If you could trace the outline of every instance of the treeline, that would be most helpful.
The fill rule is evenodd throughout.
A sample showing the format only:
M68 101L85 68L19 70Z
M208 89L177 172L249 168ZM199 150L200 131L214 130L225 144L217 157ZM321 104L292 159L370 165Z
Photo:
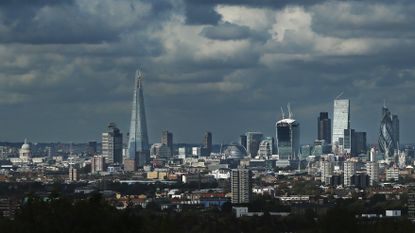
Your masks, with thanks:
M178 232L195 233L205 233L237 232L252 233L259 232L263 233L272 232L295 232L312 233L316 232L327 233L339 232L368 233L398 232L403 233L415 232L414 225L405 218L372 220L357 220L354 213L341 204L328 211L326 215L318 216L311 210L301 215L291 215L285 218L266 215L259 217L235 218L228 203L222 210L217 208L207 209L185 209L179 212L173 210L161 211L156 203L150 203L146 209L133 207L122 210L118 210L108 204L98 193L87 199L74 201L55 195L47 199L42 199L31 197L27 199L20 210L16 215L14 220L0 218L0 232L43 233L47 232L66 233L106 233L139 232L174 233Z

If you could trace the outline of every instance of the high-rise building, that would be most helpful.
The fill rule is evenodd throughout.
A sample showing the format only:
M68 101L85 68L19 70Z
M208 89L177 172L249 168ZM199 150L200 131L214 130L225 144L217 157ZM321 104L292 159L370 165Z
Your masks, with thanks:
M393 136L396 146L399 147L400 140L399 133L399 120L397 115L392 115L392 128ZM397 147L396 149L398 149Z
M326 143L329 144L331 143L331 119L329 119L328 114L328 112L320 112L320 114L318 118L318 122L317 126L318 128L318 132L317 139L320 140L325 140Z
M206 152L205 152L207 156L211 156L210 155L212 151L212 133L210 132L205 132L203 143L203 148L205 148Z
M248 132L246 133L247 139L247 152L252 158L256 156L259 148L260 142L261 142L263 138L263 134L259 132Z
M370 180L370 185L373 186L377 184L379 180L379 165L378 163L374 161L371 161L366 163L366 169L368 176L369 174Z
M170 156L168 157L172 157L173 155L173 133L170 132L166 130L165 129L162 133L161 142L164 146L165 145L170 148Z
M102 133L102 154L108 164L122 164L123 135L117 127L115 123L110 123L108 126L108 131L104 133Z
M91 173L96 173L100 172L105 171L105 158L104 156L96 155L92 157L91 158Z
M359 155L360 154L366 154L367 152L367 145L366 136L366 132L361 132L353 131L352 136L352 145L351 154L355 156Z
M246 151L247 149L247 136L245 135L240 135L240 145L242 145L245 149Z
M97 142L95 141L92 141L88 142L87 150L87 154L91 156L91 155L95 155L97 152Z
M143 75L138 71L136 72L135 81L134 94L131 119L129 136L128 149L128 159L135 161L137 166L141 167L149 162L149 143L148 139L146 118L144 102L143 87Z
M344 133L346 129L349 130L350 128L350 100L348 99L335 99L334 102L333 118L332 141L333 152L339 154L337 153L342 153L346 152L350 153L350 149L348 152L347 149L343 146L345 145L344 138ZM351 142L348 143L351 144Z
M239 168L237 169L232 169L231 172L231 191L232 195L231 198L231 202L235 204L245 203L249 203L251 201L252 195L252 173L249 169L243 168Z
M276 128L277 148L280 161L281 160L297 160L300 152L300 124L296 120L292 118L291 115L287 118L283 117L283 119L279 120L276 124Z
M330 184L330 180L333 175L334 166L333 162L326 160L322 161L320 161L321 177L321 181L325 183L326 185L329 184Z
M344 177L344 186L347 187L351 186L351 178L356 172L356 162L352 160L348 160L344 161L344 167L343 171Z
M396 148L397 150L399 146L399 144L398 146L399 140L399 121L397 116L395 115L392 116L391 113L386 106L383 106L382 111L382 118L379 131L379 149L384 155L385 159L389 159L393 157Z
M74 181L78 181L79 179L79 175L77 169L72 167L73 166L70 166L69 171L69 181L74 182Z

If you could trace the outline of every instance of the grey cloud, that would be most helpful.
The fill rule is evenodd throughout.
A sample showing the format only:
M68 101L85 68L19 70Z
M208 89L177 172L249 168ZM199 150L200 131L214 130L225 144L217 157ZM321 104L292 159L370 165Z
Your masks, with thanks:
M27 137L40 141L74 141L99 140L99 135L109 121L116 121L123 131L127 131L134 70L140 66L145 75L145 98L148 116L151 142L159 141L160 130L167 128L175 133L175 141L200 142L204 130L212 130L215 143L234 141L246 130L258 130L274 136L274 123L279 114L279 108L290 102L301 125L303 143L311 143L315 137L315 120L319 111L331 111L333 98L343 91L352 101L352 126L358 130L368 131L369 142L375 142L382 100L386 98L392 110L402 117L402 137L405 142L414 141L413 128L406 120L415 113L413 107L415 80L414 74L415 64L413 28L408 26L413 19L409 11L415 6L412 1L377 1L377 5L386 7L398 20L392 23L370 19L365 13L373 10L374 1L216 1L97 1L101 8L82 8L83 4L94 4L90 0L67 2L42 1L9 1L0 1L0 60L0 104L3 140L15 140ZM276 16L289 7L298 6L312 18L310 28L287 28L281 41L272 37L272 27L250 28L237 22L226 24L215 10L218 4L230 5L269 11ZM350 4L350 11L342 12L337 4ZM111 17L107 12L123 12L122 17ZM349 49L354 53L336 53L336 49ZM276 25L280 22L272 18L266 25ZM332 38L328 43L321 43L326 38ZM361 21L352 21L355 14ZM304 30L310 30L309 34L304 35ZM295 18L289 22L298 23ZM344 18L337 17L344 13Z

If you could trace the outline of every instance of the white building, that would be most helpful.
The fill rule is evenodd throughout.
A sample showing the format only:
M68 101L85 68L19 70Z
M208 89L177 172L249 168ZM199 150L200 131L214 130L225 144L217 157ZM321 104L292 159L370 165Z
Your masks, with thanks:
M27 140L26 138L23 145L22 145L20 150L19 151L19 157L23 163L25 163L29 162L30 159L32 155L31 154L31 149L29 143L28 145Z
M369 174L370 180L370 185L372 186L376 184L379 180L379 164L376 162L371 161L366 163L366 169L368 176Z
M353 176L356 172L356 162L351 160L346 160L344 163L344 167L343 171L344 177L344 187L348 187L351 186L351 176Z
M391 167L387 169L386 170L386 180L389 181L398 181L399 179L399 168L395 167Z
M334 168L333 163L330 161L324 160L326 161L320 161L321 177L321 181L325 183L326 185L329 184L330 184L330 178L332 177Z

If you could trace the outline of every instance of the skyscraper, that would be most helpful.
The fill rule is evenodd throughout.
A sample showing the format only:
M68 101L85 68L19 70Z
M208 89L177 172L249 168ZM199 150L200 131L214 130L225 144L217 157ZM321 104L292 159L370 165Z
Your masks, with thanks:
M135 81L134 94L131 119L129 136L128 149L128 160L134 160L137 166L141 167L149 161L149 144L148 139L146 117L144 104L143 87L143 77L140 71L136 71Z
M395 146L399 147L400 140L399 133L399 120L397 115L392 115L392 127L393 137L395 142ZM398 149L397 147L396 149Z
M108 127L108 131L102 134L102 154L105 158L107 163L110 164L115 164L113 163L121 164L122 162L123 136L119 129L117 127L115 123L110 123Z
M352 154L353 156L357 156L360 154L366 154L367 152L367 141L366 132L360 132L354 131L352 134L352 144L351 142L352 148Z
M252 173L249 169L243 168L239 168L237 169L232 169L231 172L231 191L232 195L231 198L231 202L236 204L243 203L248 203L251 201L252 195Z
M245 149L246 151L247 147L247 137L244 133L244 135L240 135L240 145L242 145Z
M276 131L277 145L278 153L280 160L297 160L300 152L300 124L296 120L292 118L291 113L287 119L283 115L283 119L279 120L276 124Z
M174 156L173 155L173 133L170 132L166 130L165 129L162 133L161 142L164 146L165 145L170 148L170 157Z
M379 149L384 155L386 160L394 156L394 149L398 149L399 137L399 121L397 115L391 115L391 113L386 106L383 106L382 111L382 118L379 131Z
M203 148L205 148L207 156L209 156L211 154L212 150L212 133L210 132L205 132L203 143Z
M262 141L263 135L262 133L258 132L248 132L246 133L247 139L247 152L252 158L256 156L259 148L260 142Z
M344 134L345 130L350 130L350 99L334 99L333 121L332 142L333 152L336 153L350 152L351 147L346 149L344 146L345 144L344 138L345 140ZM351 145L351 142L348 143Z
M317 139L320 140L325 140L326 145L331 143L331 121L328 116L328 112L320 112L320 116L318 118L318 122L317 126L318 128L318 132Z

